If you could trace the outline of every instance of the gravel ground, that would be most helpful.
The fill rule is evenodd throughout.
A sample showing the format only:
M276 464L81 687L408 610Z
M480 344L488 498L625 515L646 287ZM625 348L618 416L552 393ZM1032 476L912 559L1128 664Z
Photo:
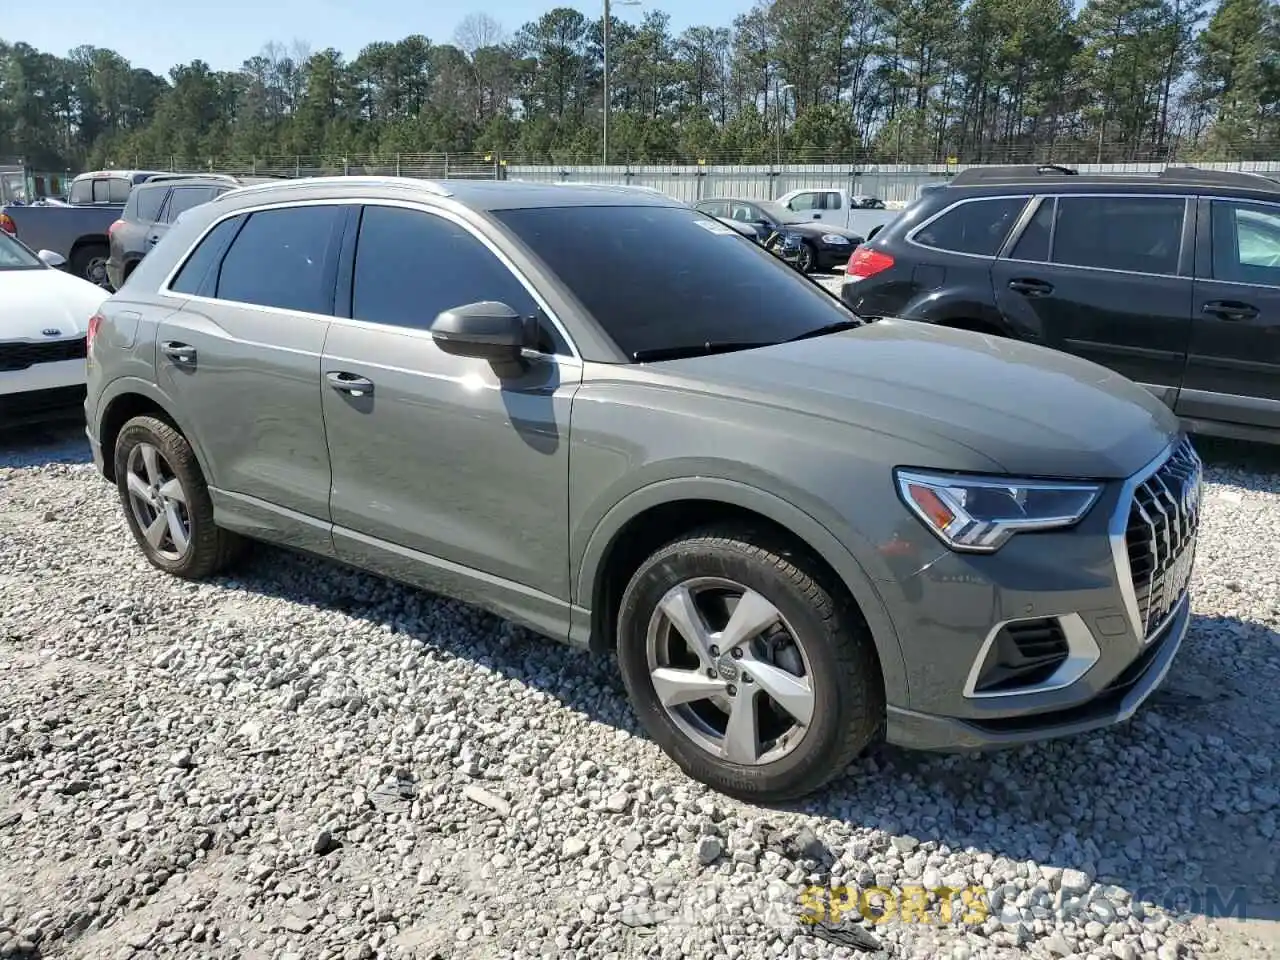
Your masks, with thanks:
M725 799L684 778L637 729L613 666L546 642L474 610L317 561L259 547L236 578L192 586L152 570L132 544L112 490L95 474L75 429L0 441L0 957L389 958L623 958L924 957L1265 958L1280 947L1276 825L1280 802L1280 456L1201 444L1210 465L1191 635L1165 688L1127 726L1085 737L985 757L943 757L876 748L826 792L795 809L759 809ZM803 885L986 887L991 913L945 922L935 906L928 921L859 926L870 952L829 943L796 922ZM1205 918L1234 901L1248 920Z

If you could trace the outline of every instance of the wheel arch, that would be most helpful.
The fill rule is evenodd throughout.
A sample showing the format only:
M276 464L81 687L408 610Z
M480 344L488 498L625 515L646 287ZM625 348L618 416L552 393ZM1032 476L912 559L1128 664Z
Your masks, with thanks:
M642 560L663 544L710 523L735 521L760 526L807 555L846 590L867 624L876 646L888 702L907 702L906 670L897 634L872 579L849 550L817 520L785 500L749 485L722 479L703 477L655 482L626 496L601 519L586 545L578 571L575 594L591 612L589 648L598 655L611 652L616 641L616 619L623 590Z
M114 460L115 445L123 425L135 417L147 415L154 416L172 426L190 443L201 471L209 484L213 486L213 479L209 472L205 455L198 441L187 428L181 418L173 414L174 404L158 387L140 379L129 378L114 382L99 401L95 432L102 454L104 474L112 482L116 482Z

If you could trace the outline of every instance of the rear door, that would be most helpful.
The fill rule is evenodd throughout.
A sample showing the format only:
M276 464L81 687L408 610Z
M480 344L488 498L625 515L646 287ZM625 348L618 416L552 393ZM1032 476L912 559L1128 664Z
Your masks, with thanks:
M998 306L1009 325L1023 338L1097 362L1147 387L1171 407L1176 403L1190 341L1192 282L1193 199L1185 196L1104 194L1098 195L1045 196L1007 254L997 261L992 274Z
M1280 205L1256 201L1201 199L1198 226L1191 341L1184 385L1176 409L1180 416L1227 421L1253 427L1280 429Z
M248 212L222 221L206 235L175 277L170 290L191 298L159 324L157 335L157 380L201 445L218 509L233 518L238 529L260 529L283 541L329 554L333 551L328 525L330 470L321 406L321 354L332 317L338 253L348 206L314 203Z

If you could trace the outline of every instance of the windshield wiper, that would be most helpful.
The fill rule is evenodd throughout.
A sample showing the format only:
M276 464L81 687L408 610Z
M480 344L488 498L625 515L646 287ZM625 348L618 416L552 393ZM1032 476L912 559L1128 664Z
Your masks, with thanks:
M866 320L857 318L837 321L789 338L782 342L793 342L832 334L859 327L866 324Z
M708 355L746 349L754 349L774 345L773 341L707 341L700 344L689 344L677 346L651 348L633 351L631 356L632 362L650 362Z

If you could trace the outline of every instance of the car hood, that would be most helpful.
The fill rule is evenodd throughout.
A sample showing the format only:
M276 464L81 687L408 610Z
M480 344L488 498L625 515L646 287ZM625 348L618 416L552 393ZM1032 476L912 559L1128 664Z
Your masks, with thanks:
M890 318L837 334L762 348L676 361L659 365L700 384L700 389L860 426L919 444L944 454L939 462L914 465L996 470L1022 477L1127 478L1148 463L1179 435L1180 425L1171 411L1144 388L1101 366L1067 354L1013 340ZM965 466L943 462L959 445L975 454Z
M832 234L852 240L862 240L861 234L849 229L828 224L818 221L792 221L784 225L787 231L801 234L807 236L818 237Z
M55 269L31 269L27 270L0 270L0 340L47 340L83 336L87 330L88 320L109 295L105 290L89 282Z

